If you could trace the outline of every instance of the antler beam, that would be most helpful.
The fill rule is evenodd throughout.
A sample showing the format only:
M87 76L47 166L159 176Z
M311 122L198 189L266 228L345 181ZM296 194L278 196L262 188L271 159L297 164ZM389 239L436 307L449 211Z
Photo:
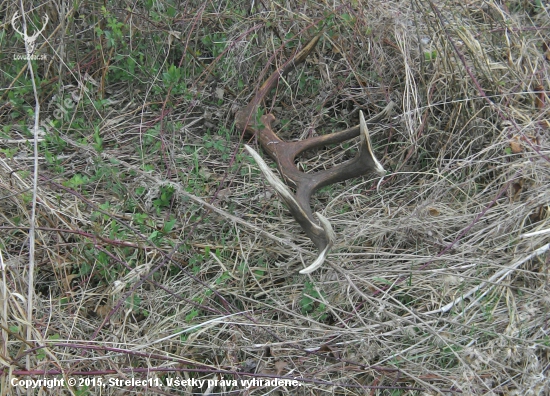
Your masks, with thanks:
M360 111L360 125L340 132L293 142L286 142L279 138L270 125L276 119L271 113L261 116L262 129L257 129L250 123L255 120L257 108L267 94L277 83L279 79L305 60L322 35L317 35L297 54L274 72L258 90L248 105L236 114L236 126L251 135L256 135L263 149L277 164L279 172L285 181L296 189L296 195L275 175L257 152L249 146L244 146L256 162L267 181L276 190L288 207L293 217L320 251L318 258L308 267L300 271L301 275L310 273L322 265L335 240L335 236L329 221L319 213L315 213L319 223L315 221L310 205L311 195L318 189L328 185L374 172L382 176L386 173L374 155L367 126L362 111ZM360 135L360 145L358 154L352 159L328 169L312 173L301 172L295 165L294 159L305 151L349 140ZM368 122L375 122L391 110L394 103L390 103L383 112Z

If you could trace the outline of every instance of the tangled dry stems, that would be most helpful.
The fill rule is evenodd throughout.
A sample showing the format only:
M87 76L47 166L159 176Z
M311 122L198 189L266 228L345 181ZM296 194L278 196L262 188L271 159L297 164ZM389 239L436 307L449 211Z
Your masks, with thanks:
M42 158L38 191L36 274L34 285L27 284L29 198L32 152L19 142L24 132L15 128L1 146L20 150L14 158L0 157L2 300L2 387L6 395L23 392L8 385L11 378L32 370L75 372L94 371L104 376L173 376L211 378L251 375L303 377L304 381L292 394L387 394L437 394L441 393L542 395L548 393L548 312L550 308L548 277L549 181L548 110L548 9L523 8L522 3L384 2L321 4L311 2L258 4L249 15L234 13L249 6L249 2L219 5L188 2L177 13L181 42L169 41L171 49L151 45L146 57L175 57L194 50L185 83L191 95L164 93L163 102L152 103L152 88L163 84L156 75L149 81L103 84L102 76L107 65L97 61L76 80L97 88L87 94L93 99L109 98L106 108L81 105L102 136L101 154L93 146L93 139L65 123L54 132L67 144L57 156L65 169L57 174ZM392 116L371 131L378 155L391 171L386 177L350 181L318 193L314 205L330 219L339 238L328 260L329 268L307 277L295 274L312 255L312 246L243 153L238 130L226 141L211 131L231 130L234 114L275 65L285 60L322 22L326 33L315 57L279 85L278 102L266 106L277 114L284 139L297 139L355 125L359 108L374 115L392 100L400 105ZM353 156L354 146L331 148L304 156L299 166L309 170L322 169ZM176 31L169 23L153 25L138 9L132 26L140 34ZM80 56L74 47L57 53L82 63L93 49L78 41ZM36 291L33 323L25 323L28 288ZM220 51L200 40L211 32L219 32ZM82 185L66 183L77 174L91 176L102 175ZM52 94L43 94L43 117L52 112ZM169 185L174 189L167 206L157 203ZM207 129L211 137L223 150L205 146ZM69 24L55 38L74 35ZM166 389L206 394L207 389ZM44 79L56 77L51 70L41 70ZM11 110L4 105L1 117L7 121ZM25 340L27 326L32 328L33 340ZM147 221L140 223L134 214L146 214ZM120 10L113 11L121 20L129 17ZM263 388L250 390L250 394L266 394ZM151 150L150 141L162 143ZM164 228L174 218L174 228Z

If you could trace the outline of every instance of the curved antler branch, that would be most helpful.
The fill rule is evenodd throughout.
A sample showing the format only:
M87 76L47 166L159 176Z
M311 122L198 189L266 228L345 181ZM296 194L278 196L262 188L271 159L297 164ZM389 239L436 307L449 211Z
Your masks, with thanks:
M250 126L250 121L255 121L256 110L258 106L263 100L267 94L277 83L280 77L284 76L305 60L309 54L314 48L322 35L321 33L314 37L303 49L274 72L262 85L256 92L254 96L247 106L236 113L236 122L237 128L245 130L249 133L255 134L256 130Z
M27 35L17 29L15 23L15 21L18 17L19 11L15 12L13 16L12 15L11 24L13 29L22 36L26 36Z
M361 110L360 113L360 125L344 131L295 142L286 142L279 138L270 126L275 119L271 113L261 117L262 130L258 130L249 124L255 117L257 107L282 76L301 63L314 48L320 37L318 34L294 57L273 73L258 90L248 105L236 114L236 126L250 134L255 134L266 153L277 163L278 169L284 180L296 188L296 195L275 175L256 151L246 144L246 149L256 162L267 181L277 192L288 207L292 215L319 250L320 254L312 264L299 272L303 274L310 273L322 265L336 238L329 221L319 213L315 213L319 223L315 221L310 205L311 195L318 189L328 185L373 172L383 176L385 171L374 155L367 125ZM295 165L295 158L307 150L345 141L360 136L359 152L354 158L331 168L312 173L305 173L298 170ZM368 122L374 122L391 111L394 103L390 103L379 116L375 117Z

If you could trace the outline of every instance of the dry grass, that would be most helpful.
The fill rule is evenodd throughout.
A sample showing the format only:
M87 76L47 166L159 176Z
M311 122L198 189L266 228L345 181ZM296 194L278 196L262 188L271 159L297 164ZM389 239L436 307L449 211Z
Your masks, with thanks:
M100 4L82 1L77 12L57 0L35 9L33 16L50 15L50 25L36 43L49 60L36 62L42 119L55 117L56 106L68 97L76 106L46 134L39 148L34 279L29 276L29 234L32 194L32 133L34 98L25 64L3 62L0 120L0 233L1 294L0 394L24 394L26 389L9 385L13 379L68 377L93 380L158 378L164 384L159 387L98 386L42 389L41 393L101 394L168 394L423 395L448 394L547 395L550 346L549 309L550 162L548 98L550 10L534 1L445 1L291 2L149 2L149 8L126 2L112 6L101 16ZM308 277L296 273L314 258L314 248L243 152L242 132L232 129L234 115L277 64L285 60L320 28L325 33L312 57L282 82L267 106L279 120L280 135L287 139L300 139L357 125L359 108L372 117L393 100L397 105L393 114L371 131L376 153L390 173L381 180L364 177L318 191L312 204L332 222L339 239L324 267ZM301 387L169 386L168 378L214 380L227 379L299 378ZM322 169L353 155L354 144L309 154L301 160L306 170ZM19 3L4 2L3 61L25 52L22 41L8 25ZM163 74L181 64L179 80ZM31 296L33 311L26 309Z

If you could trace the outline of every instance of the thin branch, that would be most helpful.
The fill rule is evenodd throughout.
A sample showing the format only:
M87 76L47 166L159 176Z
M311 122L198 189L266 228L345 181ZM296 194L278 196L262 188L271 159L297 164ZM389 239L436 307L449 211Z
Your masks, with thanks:
M34 134L33 149L34 155L33 174L32 203L29 233L29 257L28 280L27 309L27 323L26 336L29 341L32 337L33 308L34 298L34 279L35 257L35 232L38 177L38 150L40 105L33 67L31 60L32 51L29 43L27 39L27 26L25 9L21 0L20 5L23 23L22 26L25 37L25 46L27 57L27 63L30 74L33 90L35 102L34 121ZM27 369L30 369L31 362L28 354L25 362Z

